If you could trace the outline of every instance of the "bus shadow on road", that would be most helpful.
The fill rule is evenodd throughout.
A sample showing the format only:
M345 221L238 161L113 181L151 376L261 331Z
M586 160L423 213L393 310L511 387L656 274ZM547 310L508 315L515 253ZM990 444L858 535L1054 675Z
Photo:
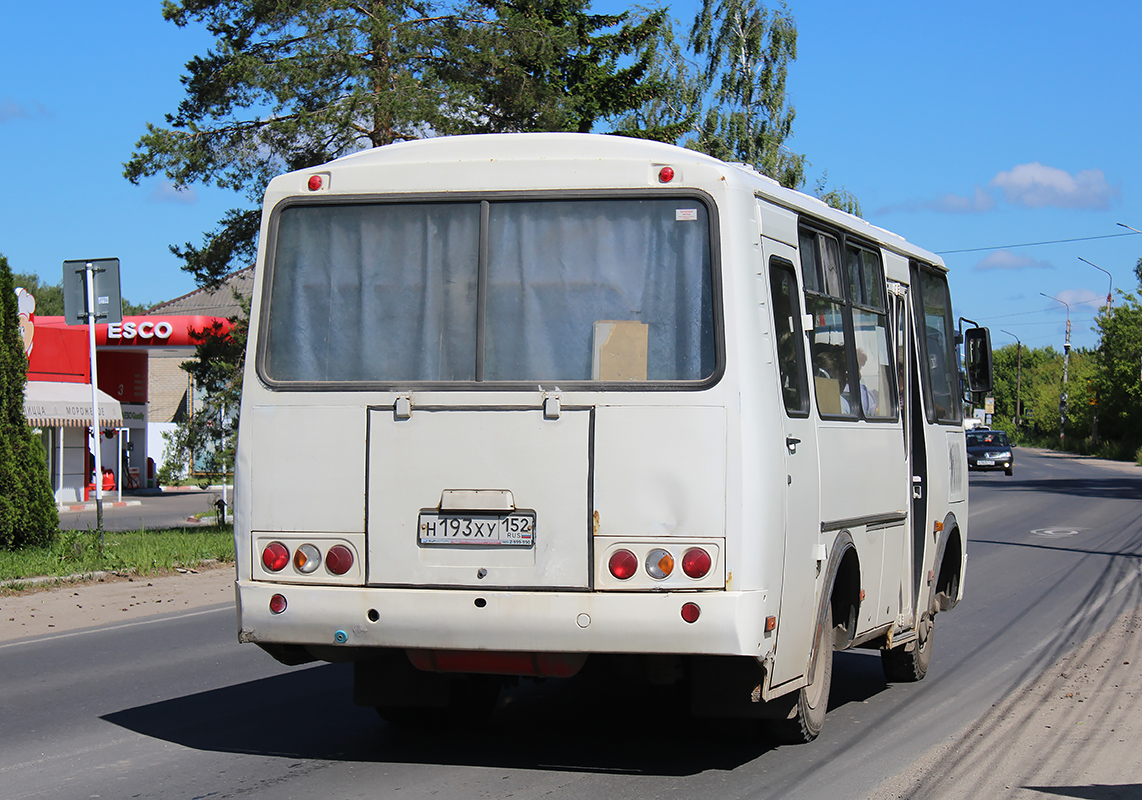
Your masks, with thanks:
M398 763L675 776L733 770L779 747L750 721L697 719L690 715L684 692L632 682L569 679L522 683L505 691L488 721L458 729L409 731L386 723L371 709L351 705L352 671L350 665L330 664L298 669L262 679L130 708L102 716L105 721L141 735L202 751L340 762ZM830 708L862 700L886 688L883 676L874 677L867 666L852 671L842 662L862 658L859 654L838 653Z
M1018 491L1039 494L1053 494L1089 498L1135 500L1142 494L1142 476L1136 477L1129 476L1108 478L1104 477L1085 479L1064 478L1058 479L1023 479L1004 476L1000 471L993 473L972 473L972 486L992 486L1008 491Z

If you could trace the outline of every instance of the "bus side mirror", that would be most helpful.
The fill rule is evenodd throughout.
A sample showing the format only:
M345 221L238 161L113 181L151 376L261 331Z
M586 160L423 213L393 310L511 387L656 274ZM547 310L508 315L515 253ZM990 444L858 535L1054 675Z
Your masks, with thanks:
M965 357L965 376L967 384L969 390L975 392L990 392L993 387L993 375L992 352L989 329L982 327L968 328L964 333Z

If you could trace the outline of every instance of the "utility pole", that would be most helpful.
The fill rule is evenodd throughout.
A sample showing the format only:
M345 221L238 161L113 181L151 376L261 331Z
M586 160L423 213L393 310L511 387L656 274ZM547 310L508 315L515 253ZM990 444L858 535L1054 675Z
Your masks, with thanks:
M1017 430L1020 426L1021 408L1021 340L1013 334L1005 330L1000 331L1017 339L1017 394L1013 418L1013 422Z
M1069 315L1069 306L1066 302L1041 292L1039 293L1043 296L1061 303L1066 307L1067 315L1064 354L1063 382L1059 405L1060 419L1060 445L1065 441L1065 427L1067 411L1068 391L1069 357L1071 345L1070 341L1071 329L1071 323Z

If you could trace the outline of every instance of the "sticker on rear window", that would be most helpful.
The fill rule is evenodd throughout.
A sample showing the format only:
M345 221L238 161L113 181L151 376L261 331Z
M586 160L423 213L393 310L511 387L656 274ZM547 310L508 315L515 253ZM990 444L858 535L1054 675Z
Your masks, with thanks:
M693 221L698 219L698 212L696 208L692 208L688 209L676 209L676 221Z

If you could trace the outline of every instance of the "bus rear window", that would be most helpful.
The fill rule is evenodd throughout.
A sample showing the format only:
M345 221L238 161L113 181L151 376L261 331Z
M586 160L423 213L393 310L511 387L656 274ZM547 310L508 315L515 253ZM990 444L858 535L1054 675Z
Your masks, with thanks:
M279 212L263 313L260 370L270 383L315 383L659 381L700 381L713 375L715 365L713 287L708 210L700 200L672 198L292 205Z

